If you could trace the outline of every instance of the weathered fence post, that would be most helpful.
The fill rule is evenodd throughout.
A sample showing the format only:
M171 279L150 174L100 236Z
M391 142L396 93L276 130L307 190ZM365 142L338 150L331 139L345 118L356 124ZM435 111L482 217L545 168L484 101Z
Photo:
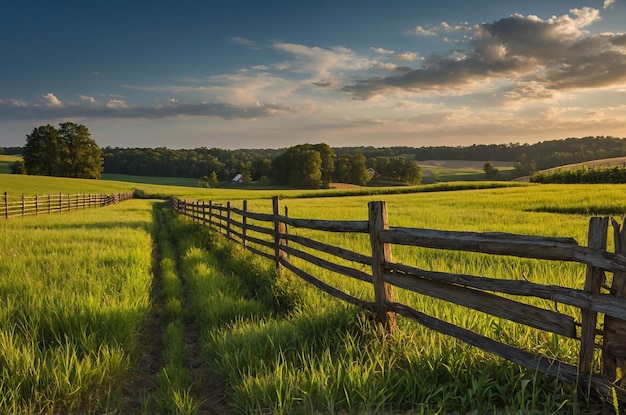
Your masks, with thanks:
M5 218L8 219L9 217L8 199L8 197L7 192L4 192L4 196L5 212Z
M287 224L285 222L284 225L284 233L287 234L289 233L289 229ZM288 217L288 208L286 205L284 208L284 216L287 217ZM286 246L288 246L289 242L288 239L285 239L284 244ZM288 258L288 254L286 254L287 256Z
M59 193L59 213L62 213L62 193Z
M21 209L22 217L26 216L25 215L25 197L24 193L22 193L21 200Z
M581 340L581 344L579 362L579 371L585 373L591 373L593 358L596 333L597 312L589 310L582 309ZM592 217L589 224L588 239L588 247L602 250L606 250L607 243L608 217ZM584 287L584 291L593 294L599 294L605 279L605 275L602 269L589 265L587 265L586 276Z
M602 350L602 373L607 376L610 381L615 381L617 377L618 368L620 368L622 373L626 373L626 321L615 318L611 316L605 315L604 320L604 334ZM613 219L615 252L619 254L626 254L626 216L623 220L621 230L618 222ZM614 272L610 294L619 298L626 299L626 271Z
M227 238L230 239L231 237L231 223L230 225L231 217L231 202L227 200L226 206L227 210L226 215L226 230Z
M394 301L394 296L392 286L384 281L383 273L385 263L392 262L391 244L379 242L379 231L389 229L387 214L386 203L382 201L368 202L369 220L369 228L372 253L372 268L376 307L378 320L390 334L396 331L396 316L394 312L389 310L387 304Z
M273 210L274 224L275 248L275 260L277 272L281 270L281 260L285 260L287 259L285 250L284 252L281 247L285 245L286 240L279 235L285 233L285 223L280 221L279 218L280 211L279 206L279 196L272 197Z
M242 240L241 242L244 247L246 246L247 220L248 205L248 201L244 199L242 208L243 212L242 219L242 233L241 231L242 236Z
M209 225L211 226L213 225L212 210L213 204L212 200L209 200Z

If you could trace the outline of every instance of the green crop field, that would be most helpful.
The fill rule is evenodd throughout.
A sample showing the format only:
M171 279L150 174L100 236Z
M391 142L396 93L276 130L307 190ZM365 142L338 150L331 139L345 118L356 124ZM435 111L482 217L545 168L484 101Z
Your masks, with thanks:
M287 272L276 277L270 261L259 259L194 223L175 217L164 203L151 200L133 200L105 208L0 221L0 413L524 413L579 413L615 409L577 388L534 373L400 318L396 335L384 336L369 314L327 296ZM391 225L449 230L488 231L571 237L585 245L589 215L625 215L626 203L622 198L626 185L526 185L514 187L335 197L328 192L281 191L290 216L323 219L367 219L367 201L386 200ZM541 261L393 246L394 260L428 269L529 281L582 288L585 269L565 262L552 267ZM1 175L0 182L5 191L30 194L128 191L136 187L147 193L220 201L249 199L249 210L270 213L272 191L178 187L153 184ZM489 316L399 290L395 297L417 309L475 331L497 337L516 346L575 364L578 353L577 342L504 322ZM317 271L314 267L300 264L320 278L356 296L371 299L371 288L360 282ZM325 242L368 254L369 242L365 235L315 234ZM156 355L147 371L142 355ZM157 331L146 341L145 327ZM313 232L291 229L294 233L311 236Z
M22 158L21 156L7 155L1 155L0 153L0 174L7 174L11 172L11 164L21 159Z

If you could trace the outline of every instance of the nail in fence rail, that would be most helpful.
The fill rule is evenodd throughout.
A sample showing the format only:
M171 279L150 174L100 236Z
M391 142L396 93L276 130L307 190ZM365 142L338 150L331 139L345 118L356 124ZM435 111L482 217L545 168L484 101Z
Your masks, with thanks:
M49 194L42 196L37 195L33 196L26 196L24 193L19 196L11 196L5 191L1 203L3 204L1 212L4 211L4 218L7 219L14 217L22 217L47 213L70 211L108 205L131 199L133 198L133 193L119 193L110 195L98 194L89 194L87 197L85 194L65 195L58 193L53 195Z
M278 197L272 199L272 213L251 212L245 200L241 209L230 204L200 203L195 211L187 210L187 202L174 198L171 203L176 212L213 228L252 252L274 261L277 269L285 268L321 290L342 300L374 312L387 331L396 331L395 316L399 314L430 328L533 370L557 377L567 382L589 384L608 397L614 392L620 401L626 402L625 380L616 378L619 372L626 371L626 257L626 232L613 218L615 253L606 252L608 218L591 218L588 231L588 246L581 246L572 238L556 238L492 232L480 233L389 227L385 202L369 202L367 221L338 221L294 218L280 214ZM587 266L587 276L583 288L545 285L517 279L493 278L420 269L410 265L393 262L391 248L393 244L406 246L579 263ZM578 364L574 365L524 350L426 314L394 299L393 286L445 301L533 328L580 341ZM375 302L363 300L332 286L299 267L297 261L304 261L325 270L372 284ZM348 247L334 246L308 236L308 230L315 232L339 232L369 235L371 251L368 255L353 251ZM514 296L533 297L554 303L555 307L550 309L531 305L526 301L515 301ZM559 303L579 310L574 316L560 312ZM611 288L604 285L606 272L614 273ZM328 257L337 258L356 266L341 265ZM592 367L596 356L600 357L602 368ZM604 327L599 326L599 313L604 316ZM371 274L362 270L363 265L371 266ZM288 232L287 225L299 232Z

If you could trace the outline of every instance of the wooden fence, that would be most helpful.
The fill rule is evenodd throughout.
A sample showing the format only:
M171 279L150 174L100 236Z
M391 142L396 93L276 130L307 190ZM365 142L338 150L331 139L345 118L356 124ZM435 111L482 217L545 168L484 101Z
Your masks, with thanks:
M23 194L19 196L12 196L4 192L0 208L4 218L19 217L67 211L105 206L133 198L133 192L120 193L116 193L108 195L104 194L64 194L60 193L37 196L26 196Z
M626 255L626 231L613 219L616 253L606 252L609 218L591 217L588 234L588 246L581 246L572 238L555 238L504 233L480 233L389 227L385 202L370 202L368 221L342 221L299 219L280 214L278 197L273 199L273 213L256 213L248 211L247 202L240 208L224 203L172 199L173 210L199 223L213 227L257 254L275 261L277 268L284 267L320 289L338 298L376 313L378 320L390 331L396 330L396 314L408 317L425 326L523 366L571 383L590 384L609 397L614 391L620 400L626 402L626 392L623 379L615 379L626 371ZM392 244L556 261L570 261L586 265L586 279L582 289L552 285L544 285L522 280L502 279L425 270L392 261ZM580 341L578 364L574 365L518 348L429 315L394 300L393 286L477 310L500 318ZM333 287L290 262L291 255L327 270L373 284L375 302L365 301ZM288 232L288 227L330 232L345 232L369 234L371 254L366 255ZM552 310L513 300L512 296L533 297L545 300L555 305ZM355 263L356 267L341 265L310 252L319 252ZM578 318L559 312L559 303L579 309ZM594 355L601 360L601 368L593 368ZM611 286L607 285L606 272L612 273ZM362 271L363 265L371 267L371 273Z

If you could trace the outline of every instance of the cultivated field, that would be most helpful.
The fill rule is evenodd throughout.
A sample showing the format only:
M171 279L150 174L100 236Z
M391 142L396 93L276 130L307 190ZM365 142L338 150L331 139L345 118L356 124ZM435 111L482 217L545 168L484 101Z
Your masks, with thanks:
M10 173L10 165L16 161L20 160L22 156L5 155L1 155L0 153L0 174L5 174Z
M287 273L276 278L269 262L251 256L197 225L174 217L166 206L157 201L135 200L105 208L0 221L0 383L0 413L251 413L538 413L570 413L602 409L602 403L576 388L558 383L401 319L397 336L384 336L368 314L326 296ZM290 216L323 219L367 219L367 201L386 200L391 225L449 230L490 231L573 237L585 245L589 215L596 213L624 215L623 185L536 185L506 188L387 195L311 198L311 192L287 191L285 196L310 196L283 200ZM538 261L431 250L394 249L394 259L422 268L582 287L584 268L564 263L555 268ZM0 182L9 192L30 194L128 191L136 187L148 192L219 201L250 199L249 210L270 213L272 191L245 191L234 189L203 189L118 182L1 176ZM576 364L578 343L518 326L399 290L397 295L416 308L481 333L495 333L513 344ZM368 238L333 233L325 242L369 253ZM368 298L369 292L360 282L339 282L345 291ZM319 277L338 284L330 273Z

